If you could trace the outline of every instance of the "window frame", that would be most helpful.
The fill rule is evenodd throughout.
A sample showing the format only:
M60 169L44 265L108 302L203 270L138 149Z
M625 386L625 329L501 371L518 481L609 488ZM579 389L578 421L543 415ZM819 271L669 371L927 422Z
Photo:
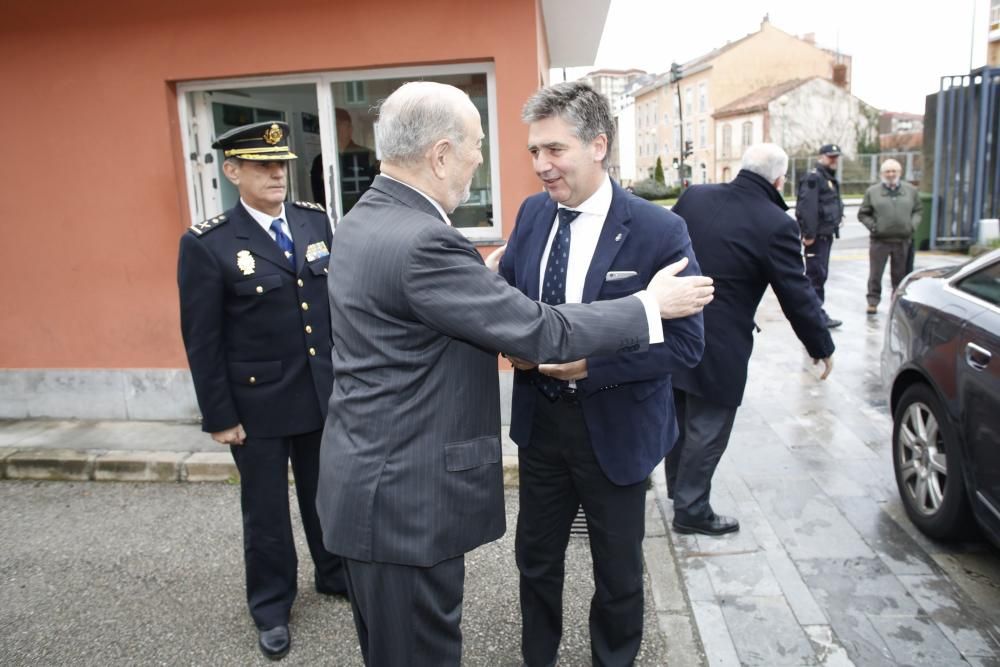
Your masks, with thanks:
M187 203L192 222L200 220L197 201L200 177L195 172L195 166L189 158L194 150L189 127L204 120L197 117L190 101L191 94L236 88L243 89L291 85L314 84L316 88L317 104L321 128L329 129L320 133L322 154L337 156L334 112L335 106L348 100L334 100L332 86L336 83L389 79L430 80L437 76L480 74L486 75L490 182L493 225L489 227L475 227L457 228L471 241L489 243L502 241L502 201L500 185L500 151L497 92L495 66L493 62L475 61L462 63L330 71L311 73L297 73L194 80L177 82L176 87L178 117L180 123ZM328 213L334 228L342 216L340 190L328 193L328 200L331 204ZM334 167L334 182L339 184L339 160L331 160Z

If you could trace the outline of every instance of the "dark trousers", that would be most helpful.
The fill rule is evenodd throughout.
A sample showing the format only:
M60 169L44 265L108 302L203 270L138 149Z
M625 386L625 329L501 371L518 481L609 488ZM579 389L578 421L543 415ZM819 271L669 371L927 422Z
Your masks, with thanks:
M892 288L895 291L907 273L907 268L912 241L903 239L893 240L881 240L873 238L870 241L869 257L870 261L867 300L870 305L878 305L881 297L882 278L887 260L891 260L890 276Z
M692 394L679 390L674 387L674 398L679 430L678 439L674 447L668 454L665 461L668 488L673 498L674 519L681 523L693 523L710 519L714 514L710 504L710 497L712 477L728 443L738 408L719 405Z
M327 552L323 546L321 528L315 504L318 477L321 430L307 434L283 438L247 438L244 445L230 447L241 477L241 504L243 519L247 598L251 615L258 629L267 629L288 623L291 607L297 592L297 560L288 500L288 462L290 457L295 479L296 495L310 553L315 566L315 584L320 590L341 592L346 589L341 559Z
M831 249L833 240L832 236L824 235L816 236L812 245L804 247L806 274L821 304L825 301L825 284L828 275Z
M344 559L349 594L356 628L365 665L372 667L442 667L457 666L461 664L462 637L460 628L465 571L464 556L458 556L428 568Z
M593 665L632 665L640 646L643 626L643 569L641 544L644 537L645 482L627 486L616 486L607 479L595 458L579 404L561 399L553 403L539 394L535 411L530 446L519 449L520 502L515 545L516 560L520 573L520 596L522 616L522 656L529 667L553 664L557 657L562 630L562 599L566 551L572 522L581 504L586 516L596 584L590 607L589 622Z

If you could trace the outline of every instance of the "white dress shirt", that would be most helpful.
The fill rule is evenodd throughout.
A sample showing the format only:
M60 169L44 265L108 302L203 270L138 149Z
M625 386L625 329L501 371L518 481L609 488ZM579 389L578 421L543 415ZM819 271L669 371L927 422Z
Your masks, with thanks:
M603 226L609 212L613 194L610 177L606 175L597 190L590 197L575 208L580 214L571 224L570 248L567 269L565 296L565 303L581 303L585 280L598 243ZM662 343L664 339L658 305L650 294L644 290L634 293L642 302L646 312L650 344ZM542 257L539 269L539 295L542 291L548 256L558 228L558 212L557 210ZM559 203L558 208L568 208Z
M285 210L283 202L278 215L272 216L255 209L248 205L246 201L241 198L240 202L251 216L273 240L276 240L276 234L271 230L272 221L276 219L281 219L281 226L282 230L289 239L293 239L285 215Z

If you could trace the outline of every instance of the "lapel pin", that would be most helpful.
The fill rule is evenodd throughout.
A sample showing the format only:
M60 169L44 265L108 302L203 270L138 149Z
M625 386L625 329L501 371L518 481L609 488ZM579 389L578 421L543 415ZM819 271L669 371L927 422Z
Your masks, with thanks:
M615 236L614 241L619 243L622 238L622 235L623 234L619 233Z

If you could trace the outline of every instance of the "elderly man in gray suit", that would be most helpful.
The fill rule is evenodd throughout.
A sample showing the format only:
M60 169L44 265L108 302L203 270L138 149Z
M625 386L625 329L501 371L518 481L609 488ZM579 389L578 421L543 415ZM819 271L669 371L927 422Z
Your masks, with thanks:
M484 137L478 111L465 93L444 83L418 82L403 85L382 104L375 133L382 159L380 176L340 224L332 241L329 277L335 382L323 438L317 505L328 551L344 557L347 583L362 653L367 665L459 665L461 660L461 616L466 552L500 537L505 529L502 480L497 352L539 362L564 362L593 355L642 350L663 340L661 318L683 317L701 311L712 297L711 279L699 276L677 277L687 259L660 270L643 293L617 300L549 307L528 298L487 267L471 242L449 225L448 214L468 197L472 177L482 161L481 144Z

